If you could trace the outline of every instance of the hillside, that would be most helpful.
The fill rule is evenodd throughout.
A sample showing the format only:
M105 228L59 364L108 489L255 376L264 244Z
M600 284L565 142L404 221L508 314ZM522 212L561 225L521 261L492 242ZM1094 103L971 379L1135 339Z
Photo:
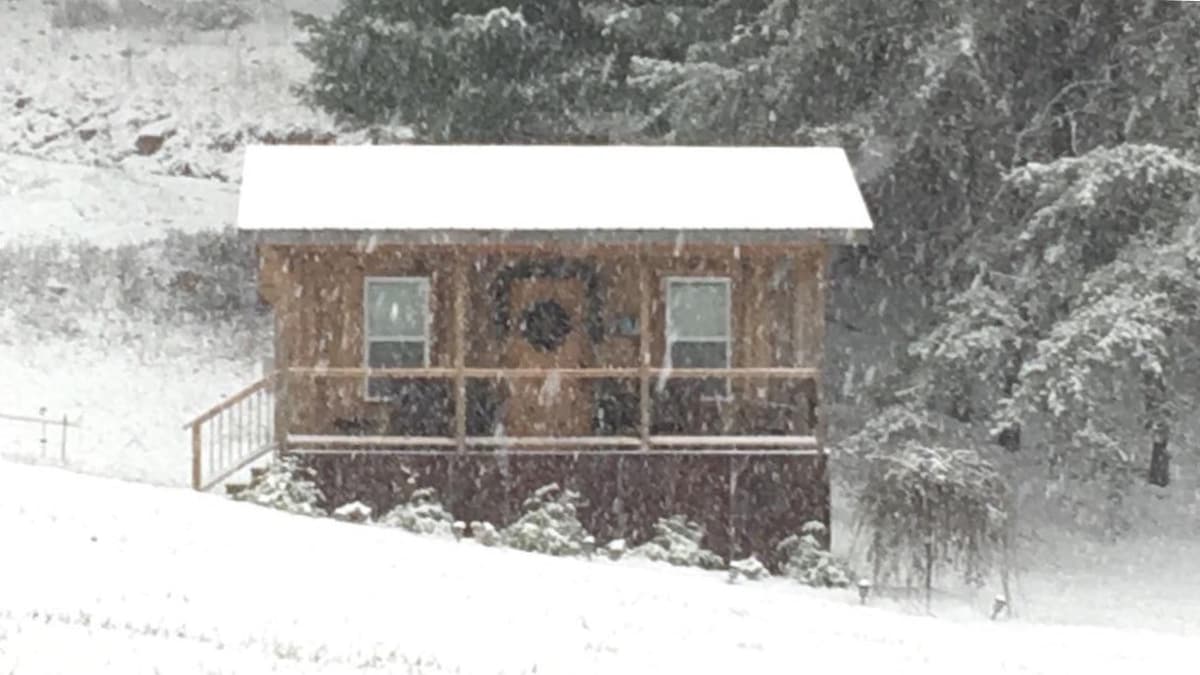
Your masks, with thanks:
M236 188L214 182L44 160L25 156L0 153L0 245L12 243L81 242L104 246L139 243L158 238L169 228L185 232L215 231L232 225L236 214Z
M1194 655L1195 641L1147 632L928 619L859 607L849 593L815 592L781 581L728 585L721 574L682 571L653 564L563 560L415 536L397 531L292 516L210 496L0 463L0 524L9 551L0 580L0 671L26 674L50 672L340 672L354 668L384 672L634 673L689 672L793 672L798 668L853 672L996 673L1126 672L1136 666L1151 672L1175 672Z

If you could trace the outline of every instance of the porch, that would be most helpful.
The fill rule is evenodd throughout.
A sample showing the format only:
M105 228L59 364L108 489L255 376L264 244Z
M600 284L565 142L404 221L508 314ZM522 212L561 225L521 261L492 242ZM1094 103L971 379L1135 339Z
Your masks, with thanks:
M667 368L647 365L639 368L485 368L481 367L375 368L289 367L275 371L193 419L185 426L191 433L192 487L203 491L221 483L269 453L338 456L381 456L445 458L531 456L751 457L824 455L823 422L818 403L818 369L805 367ZM544 435L507 433L495 401L511 400L511 389L561 382L556 391L588 393L591 423L577 433L564 433L561 425ZM397 394L374 408L376 415L364 414L360 392L375 381L386 380ZM703 395L722 383L723 394Z

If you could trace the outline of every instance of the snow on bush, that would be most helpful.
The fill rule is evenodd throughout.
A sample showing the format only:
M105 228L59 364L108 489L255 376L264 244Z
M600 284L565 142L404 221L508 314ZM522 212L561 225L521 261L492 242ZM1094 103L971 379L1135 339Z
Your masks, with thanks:
M484 521L471 521L470 526L472 536L477 542L485 546L496 546L500 544L500 535L495 526L488 522Z
M324 496L313 480L314 476L312 470L304 466L295 457L285 457L271 463L262 470L253 472L250 483L243 487L230 489L231 495L237 501L245 501L302 515L326 515L320 505L324 500Z
M350 522L361 523L369 521L371 516L372 511L370 507L358 501L354 501L346 504L338 508L333 512L333 516L338 519Z
M419 534L432 534L451 535L454 519L438 500L436 490L432 488L421 488L414 491L407 503L398 505L380 519L378 523L392 527L398 527Z
M167 14L167 18L175 27L187 27L201 31L232 30L253 21L254 17L250 10L234 0L186 0L175 5Z
M873 533L867 555L874 565L875 582L890 574L904 573L908 578L923 577L927 595L932 586L935 568L943 562L963 572L968 583L980 583L1005 545L1005 528L1008 520L1005 483L993 465L973 450L953 449L909 441L895 448L882 449L869 457L869 476L859 498L860 516Z
M605 546L605 550L611 560L617 561L626 553L626 541L623 539L615 539Z
M818 538L825 534L827 528L821 523L814 520L804 524L801 535L791 535L779 543L776 548L784 560L783 571L785 575L803 584L819 587L842 588L848 587L853 581L854 575L846 563L822 548Z
M740 577L750 580L762 580L769 576L769 571L756 557L752 556L747 558L730 562L731 580Z
M536 490L534 494L525 501L521 518L501 531L501 540L504 545L520 550L557 555L580 555L583 550L583 539L588 536L576 515L577 507L581 500L580 495L573 491L561 489L558 484L552 483Z
M688 520L683 515L676 515L668 518L660 518L654 526L654 535L651 540L630 550L630 554L655 561L661 561L680 566L698 567L706 569L720 569L724 567L724 561L714 553L701 547L704 531L702 526Z

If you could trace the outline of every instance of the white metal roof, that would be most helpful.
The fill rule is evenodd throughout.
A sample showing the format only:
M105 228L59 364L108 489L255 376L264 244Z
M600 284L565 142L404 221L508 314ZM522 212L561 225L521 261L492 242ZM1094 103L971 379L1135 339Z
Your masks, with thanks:
M764 231L776 235L814 236L820 233L854 241L871 229L872 222L844 150L834 147L526 146L407 145L373 146L279 146L248 146L245 155L238 218L239 229L280 233L324 232L452 234L459 231L597 235L607 232L664 231L683 233Z

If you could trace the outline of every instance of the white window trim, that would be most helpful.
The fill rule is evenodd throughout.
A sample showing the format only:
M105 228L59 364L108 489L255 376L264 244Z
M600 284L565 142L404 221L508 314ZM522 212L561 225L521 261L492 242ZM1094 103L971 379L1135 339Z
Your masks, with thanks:
M724 342L726 349L725 368L731 368L733 353L733 310L732 279L727 276L666 276L664 281L665 351L663 362L667 368L673 368L672 357L672 345L677 342ZM726 310L726 337L702 336L689 336L681 340L675 338L671 320L671 284L686 284L707 285L720 284L725 286L727 303ZM729 378L724 378L724 398L728 399L731 395Z
M428 368L430 364L431 339L433 318L431 286L431 277L425 276L365 276L363 285L362 308L363 354L363 367L370 370L370 345L375 342L416 342L419 338L423 343L423 358L422 367ZM424 293L427 302L423 335L371 336L369 329L369 310L370 290L373 284L404 283L412 283L417 282ZM390 400L390 396L371 396L369 383L371 378L369 374L363 379L363 396L367 402L384 402Z

